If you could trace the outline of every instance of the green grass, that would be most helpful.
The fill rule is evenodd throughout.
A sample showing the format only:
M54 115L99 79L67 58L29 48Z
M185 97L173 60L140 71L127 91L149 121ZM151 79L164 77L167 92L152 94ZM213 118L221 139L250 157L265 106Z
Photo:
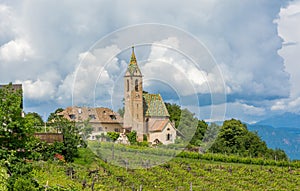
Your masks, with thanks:
M35 165L34 176L41 184L50 186L48 190L52 187L60 187L56 190L90 190L94 181L94 190L132 190L133 186L136 191L141 187L145 190L189 190L192 184L193 190L295 190L299 189L300 181L300 168L296 167L292 167L268 165L259 165L235 163L230 163L199 159L175 157L167 162L147 169L128 169L105 162L96 156L88 149L79 149L80 157L76 158L73 164L67 164L56 162L46 162L48 163L36 162ZM71 167L75 170L75 174L72 178L66 175L66 170ZM84 189L82 189L82 182L86 182L88 186ZM141 150L148 151L148 148L141 148ZM89 173L93 170L98 170L94 173ZM133 154L129 150L127 154Z

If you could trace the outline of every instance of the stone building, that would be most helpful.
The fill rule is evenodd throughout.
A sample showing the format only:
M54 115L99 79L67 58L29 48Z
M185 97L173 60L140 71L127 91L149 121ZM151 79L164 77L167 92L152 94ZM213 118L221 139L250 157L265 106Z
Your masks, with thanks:
M162 98L159 94L149 94L143 92L143 76L137 62L133 47L130 61L124 76L124 99L125 103L124 107L125 111L124 116L123 126L125 130L132 131L136 131L138 141L143 141L144 137L147 137L147 141L153 144L156 143L169 144L174 142L176 138L176 130L174 125L169 119L169 114Z
M108 132L123 132L123 120L121 116L117 113L113 112L111 109L102 107L94 108L85 107L71 106L73 107L68 107L63 111L58 114L58 115L62 116L70 121L76 122L78 126L79 125L83 123L84 121L88 120L90 125L94 128L93 129L92 133L89 138L91 140L96 140L96 136L98 135L105 134Z

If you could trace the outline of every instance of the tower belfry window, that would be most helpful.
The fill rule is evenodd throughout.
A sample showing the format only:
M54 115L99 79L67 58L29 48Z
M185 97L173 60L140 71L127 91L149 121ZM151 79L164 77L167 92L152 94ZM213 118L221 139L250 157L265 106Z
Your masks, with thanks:
M135 91L138 91L138 80L136 78L135 83Z
M127 93L129 90L129 80L127 78Z

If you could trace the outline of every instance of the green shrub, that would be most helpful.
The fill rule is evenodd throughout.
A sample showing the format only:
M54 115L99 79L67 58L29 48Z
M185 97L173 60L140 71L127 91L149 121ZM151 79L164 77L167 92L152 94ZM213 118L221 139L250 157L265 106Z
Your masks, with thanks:
M39 190L38 185L35 181L30 178L26 177L28 176L23 177L25 176L21 176L19 177L18 177L14 183L13 188L13 190L20 191L32 191Z
M0 190L3 191L7 191L7 182L8 176L6 168L5 168L1 166L0 167Z
M148 147L149 145L150 144L146 141L142 141L144 142L140 142L136 143L139 145L137 146Z
M136 131L131 131L130 133L126 134L126 135L128 139L131 144L136 144L137 142L137 135Z
M119 137L120 133L116 132L108 132L107 135L113 142L117 140Z

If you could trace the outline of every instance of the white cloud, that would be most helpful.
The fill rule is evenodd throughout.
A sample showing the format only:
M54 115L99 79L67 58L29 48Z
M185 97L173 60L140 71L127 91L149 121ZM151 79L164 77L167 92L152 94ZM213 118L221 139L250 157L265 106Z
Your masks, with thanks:
M285 44L286 43L290 43L292 45L283 46L279 53L284 59L285 66L287 71L291 74L291 78L292 88L291 92L292 96L299 96L300 94L300 88L298 84L298 83L300 79L300 73L298 72L300 68L299 62L300 58L299 52L300 48L300 27L298 24L300 20L300 1L296 1L285 9L282 9L280 13L280 18L278 22L279 27L278 25L279 34L283 39ZM295 7L298 7L298 14L293 13ZM290 11L291 8L291 13Z
M30 44L26 41L22 39L17 39L9 42L0 47L0 60L4 61L2 62L7 62L16 61L21 62L26 61L30 59L34 56L34 51L30 46Z
M291 74L292 96L291 102L296 99L300 91L296 82L300 81L298 64L299 36L298 18L299 1L294 1L287 9L281 9L279 21L279 33L286 43L293 42L295 46L285 46L280 52L285 61L285 67L277 52L281 47L281 41L277 33L277 24L272 21L278 16L279 9L284 6L286 2L278 1L251 1L243 2L231 0L225 2L215 1L191 1L187 2L161 1L155 0L151 2L140 1L133 4L117 1L106 2L102 1L95 1L87 3L78 1L67 1L60 3L53 1L8 1L0 4L0 57L1 61L0 80L4 82L19 80L23 82L27 81L29 88L34 89L42 84L52 90L47 93L40 92L34 99L44 99L46 94L54 102L62 104L67 103L71 98L71 92L76 73L77 80L75 85L81 98L92 98L94 83L99 88L95 90L103 100L107 102L120 71L125 66L123 61L113 58L106 68L103 61L109 59L106 54L113 55L120 51L141 39L149 39L153 36L159 36L161 31L143 31L133 34L125 34L126 38L121 39L124 46L120 46L105 50L87 52L88 47L100 38L116 29L132 24L145 23L161 23L173 25L186 30L205 43L214 56L219 66L213 66L202 57L203 51L194 46L191 51L187 46L195 43L196 39L192 41L172 38L174 31L169 31L168 36L161 36L154 41L174 47L202 58L199 67L194 67L187 59L170 49L166 51L161 47L157 46L152 49L150 58L157 60L150 65L146 64L143 69L147 69L144 74L157 78L154 74L160 70L169 72L173 76L161 76L161 79L172 81L175 87L187 94L194 91L199 93L214 92L224 92L223 80L219 74L221 68L226 85L226 90L229 95L236 96L230 101L251 99L257 103L263 99L272 99L275 103L280 98L288 97L290 89L287 71ZM75 69L83 55L87 63L76 72ZM101 80L97 82L99 70L104 67ZM159 65L163 62L172 64L172 68ZM55 89L55 96L50 92ZM106 93L100 89L107 88ZM250 107L251 111L255 109Z
M48 81L45 81L38 79L35 81L30 80L22 81L16 81L16 83L20 83L23 84L24 96L26 99L30 99L38 101L45 101L53 99L55 95L56 89L56 88L52 83Z
M144 76L145 80L160 81L168 85L174 89L181 95L184 96L196 94L201 93L209 93L210 91L208 83L208 74L204 71L195 66L190 59L181 54L178 50L180 50L179 45L181 43L180 40L175 37L170 37L158 42L154 42L151 48L148 59L145 64L140 67ZM152 83L148 82L145 84L146 88ZM155 88L159 90L159 86Z
M108 47L102 48L96 48L91 50L87 52L80 53L78 57L78 61L80 63L71 74L67 75L63 82L59 87L59 91L58 98L60 102L67 101L64 99L69 99L73 96L73 105L89 105L94 106L96 97L100 99L104 97L102 96L110 92L114 82L111 76L120 69L118 65L118 60L116 56L120 51L117 46L113 45ZM96 92L96 89L100 89L102 91ZM98 93L97 96L95 93Z
M256 106L238 101L237 102L231 103L227 103L226 106L227 110L226 111L226 115L225 119L229 119L234 118L239 119L245 122L252 123L253 123L260 120L267 114L267 110L262 106Z
M272 105L270 109L273 111L280 110L285 110L287 107L284 101L277 101L273 104L275 105Z
M242 120L243 122L252 123L256 122L260 120L266 115L267 115L267 111L263 106L259 107L249 104L244 103L239 101L233 103L232 102L215 105L212 105L200 107L200 119L203 119L208 122L212 122L228 120L229 119L234 118Z
M291 110L292 111L296 112L300 112L299 110L300 104L300 97L294 99L288 103L289 107Z
M266 111L264 108L258 107L252 106L254 105L241 104L241 108L242 107L245 114L257 116L261 116L265 115Z
M295 112L300 112L300 88L299 84L300 78L300 66L299 64L300 56L299 52L300 48L300 28L299 24L300 20L300 1L298 0L296 1L292 1L287 7L280 10L279 16L280 16L276 22L278 23L278 31L285 44L279 52L279 54L283 57L285 66L285 70L289 72L290 76L291 89L290 92L290 97L286 99L282 99L274 103L274 105L270 108L273 110L277 110Z

